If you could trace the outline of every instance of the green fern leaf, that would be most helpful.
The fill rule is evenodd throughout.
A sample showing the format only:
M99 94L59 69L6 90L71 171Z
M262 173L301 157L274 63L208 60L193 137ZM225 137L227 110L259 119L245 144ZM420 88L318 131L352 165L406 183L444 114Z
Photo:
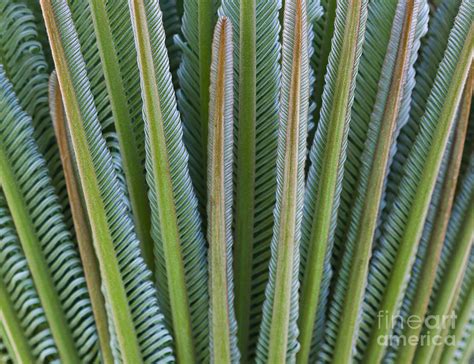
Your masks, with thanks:
M31 116L34 130L34 137L38 144L39 150L46 160L49 173L63 209L65 220L69 229L71 228L70 212L67 199L66 190L57 147L48 107L48 65L46 61L42 46L39 41L39 32L32 13L24 4L18 4L10 0L0 2L0 47L0 63L4 65L4 69L13 86L14 91L17 95L21 108Z
M178 360L187 362L206 361L209 355L208 332L208 281L205 240L201 231L201 224L196 197L193 190L187 167L188 155L182 140L181 120L178 111L170 73L161 12L157 0L130 0L130 7L140 70L146 142L146 165L152 214L152 236L155 242L155 252L160 303L167 318L168 324L173 330Z
M321 14L314 22L314 38L313 40L314 54L311 58L311 66L314 72L315 79L311 97L314 104L314 109L311 116L314 125L309 130L308 145L312 145L320 115L321 105L326 77L325 78L334 30L334 22L336 14L336 6L337 2L334 0L321 0L320 3L322 9Z
M450 31L453 27L454 21L460 6L462 0L444 0L439 5L430 19L428 33L422 40L419 59L416 65L415 87L413 91L409 119L406 125L402 128L397 141L397 150L387 181L386 211L388 211L397 193L397 189L402 176L403 168L420 127L420 121L423 116L428 98L436 78L438 67L443 58L448 42ZM386 220L385 212L382 216L382 220Z
M336 362L349 361L353 354L353 346L358 330L357 324L374 237L384 193L384 182L393 152L397 133L408 117L411 93L414 83L414 66L419 46L419 41L426 29L428 10L426 2L410 1L397 4L385 2L369 4L369 14L376 12L385 13L385 17L371 17L367 25L367 38L364 47L365 54L378 54L379 58L371 57L371 63L365 57L359 66L358 85L360 90L355 97L350 129L349 150L351 154L345 165L346 172L344 176L350 182L344 182L345 197L349 197L351 210L350 217L339 216L340 230L347 229L341 261L337 264L333 295L331 299L328 326L325 332L328 356L333 355ZM391 29L383 38L381 28L370 20L393 18L393 23L386 25ZM380 80L373 90L364 86L367 79ZM350 185L356 180L355 186Z
M280 76L280 48L279 39L280 27L278 19L280 6L280 1L247 1L223 0L219 13L228 17L233 24L234 60L234 118L235 142L234 151L236 155L234 184L235 196L234 216L235 232L235 252L234 269L236 308L239 336L239 346L243 360L249 360L254 356L255 345L261 320L261 315L265 286L268 280L268 267L270 256L270 244L273 226L273 209L275 202L276 176L275 163L277 151L278 107Z
M468 1L462 4L449 40L447 49L438 71L435 84L428 99L425 113L421 121L421 127L404 169L403 175L397 195L382 231L382 235L375 249L369 273L369 282L365 299L366 303L364 320L369 332L371 331L369 344L365 352L365 360L370 363L379 361L386 347L377 344L377 337L388 335L391 330L383 321L380 326L375 323L377 311L386 312L389 318L398 312L413 262L441 162L461 95L463 85L466 79L472 55L472 42L473 36L472 21L474 5ZM359 341L363 349L363 336Z
M276 202L274 210L274 223L269 270L269 281L266 287L262 321L256 351L256 361L274 363L293 362L299 347L297 340L298 294L299 245L304 193L304 169L306 154L307 123L309 100L309 67L307 6L305 0L285 1L283 28L282 59L282 79L279 112L279 128L277 162L277 185Z
M71 213L79 252L84 269L84 273L89 294L96 325L101 357L104 362L109 362L113 361L113 357L110 346L110 334L108 328L108 322L104 298L101 291L102 283L100 276L98 261L94 251L91 231L83 201L83 197L75 166L73 150L71 142L70 134L67 129L67 123L65 119L65 113L62 101L62 97L55 70L50 77L49 88L49 99L51 114L65 178L69 203L70 201Z
M41 8L37 0L14 0L18 3L23 3L30 9L32 13L34 18L34 22L36 26L38 35L38 39L42 46L48 66L47 72L52 70L54 66L49 45L47 34L43 20L42 15Z
M156 293L150 280L151 275L140 254L139 242L133 230L133 225L117 175L113 167L111 155L105 144L86 71L86 64L80 52L79 41L68 6L63 0L43 0L41 3L61 89L70 132L89 220L92 230L93 240L103 282L103 290L111 321L110 326L113 337L114 354L125 361L136 362L173 361L170 345L170 337L163 324L163 319L156 300Z
M43 157L39 153L33 138L33 131L30 118L21 110L11 85L6 78L4 71L0 67L0 158L1 168L0 183L13 219L36 288L50 328L61 358L68 358L89 361L97 357L96 332L89 299L82 268L70 235L64 224L58 200L53 191Z
M351 5L345 1L338 4L337 8L333 41L328 63L328 70L321 114L313 144L309 156L311 163L305 193L305 205L302 228L300 273L302 281L300 305L308 308L302 311L299 319L300 337L302 348L297 358L301 362L308 362L313 341L319 334L313 332L321 327L321 323L316 324L316 315L319 305L324 306L328 291L328 284L330 273L329 261L337 216L343 169L346 151L347 135L354 92L354 88L364 35L367 12L367 1L359 1Z
M403 164L406 160L409 149L413 143L419 128L422 110L425 106L432 85L436 74L436 68L431 66L431 61L438 65L442 58L444 50L443 45L446 47L450 29L452 28L455 16L459 8L460 1L446 1L438 7L430 20L428 34L422 41L419 61L416 66L416 83L412 96L410 115L408 122L402 129L398 138L397 149L391 171L387 178L386 211L389 211L399 182ZM402 318L394 327L394 336L404 335L401 323L406 321L410 313L410 308L415 302L415 294L421 274L422 264L426 259L427 247L432 231L445 179L450 147L448 147L445 153L433 194L416 257L399 314ZM388 349L386 360L395 360L400 347L393 345ZM382 221L386 221L385 210L381 217ZM421 287L427 287L426 281Z
M234 311L234 289L232 269L232 247L233 243L232 220L232 197L233 131L233 79L232 26L230 20L222 16L218 21L215 28L212 51L210 101L209 109L208 178L208 202L207 206L208 224L207 232L209 247L208 259L209 263L209 280L210 302L209 318L210 322L210 341L211 363L239 363L240 355L237 346L237 324Z
M438 350L443 349L441 354L440 361L441 364L458 363L462 361L458 360L463 357L464 353L469 351L469 346L468 348L470 338L474 333L474 313L472 309L474 306L474 251L471 247L469 254L469 260L460 290L460 294L456 304L455 315L456 313L456 318L448 335L454 338L454 345L446 345Z
M172 74L173 84L177 91L179 87L179 81L177 73L181 60L181 50L175 38L181 34L181 19L179 14L176 0L160 0L160 7L163 13L163 26L165 30L166 38L166 44L168 51L168 55L170 62L170 70Z
M211 53L212 34L216 19L215 14L219 0L189 0L183 2L183 11L181 32L183 37L177 37L176 40L182 51L182 61L179 67L178 74L180 89L177 93L179 108L183 118L184 132L184 141L190 157L189 164L190 174L198 199L200 211L204 217L206 202L207 144L208 122L209 92Z
M464 177L460 185L451 217L446 236L445 244L441 256L441 260L436 273L436 280L433 289L430 301L430 308L426 315L437 317L446 317L455 310L457 300L462 301L468 293L470 288L468 287L464 290L454 288L458 286L463 287L463 276L469 280L473 273L468 269L472 262L473 224L474 219L471 211L474 200L474 179L472 171L474 171L474 157L471 157L471 163L469 167L469 172ZM419 346L416 352L415 359L421 363L426 363L432 360L439 361L442 348L423 348ZM430 333L444 337L448 328L444 327L431 329ZM460 323L455 320L453 326L455 327ZM424 327L424 334L428 330Z
M0 194L0 262L1 271L0 288L0 295L7 303L11 307L10 312L2 306L2 324L5 328L6 336L10 338L9 342L15 344L15 349L10 354L19 361L30 362L35 360L46 361L58 358L57 350L42 307L29 270L27 261L24 255L2 190ZM10 333L15 333L16 328L18 337ZM8 328L11 324L14 328Z

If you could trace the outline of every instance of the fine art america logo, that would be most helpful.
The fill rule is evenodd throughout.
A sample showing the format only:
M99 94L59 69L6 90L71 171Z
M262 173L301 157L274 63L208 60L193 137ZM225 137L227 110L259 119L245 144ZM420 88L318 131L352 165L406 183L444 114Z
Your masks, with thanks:
M438 346L443 345L452 346L456 345L455 335L451 335L456 325L456 314L453 312L447 315L428 315L421 317L416 315L404 316L395 315L391 317L387 311L379 311L377 316L379 328L386 328L393 334L387 335L382 335L377 338L378 345L398 347L408 345L413 346Z

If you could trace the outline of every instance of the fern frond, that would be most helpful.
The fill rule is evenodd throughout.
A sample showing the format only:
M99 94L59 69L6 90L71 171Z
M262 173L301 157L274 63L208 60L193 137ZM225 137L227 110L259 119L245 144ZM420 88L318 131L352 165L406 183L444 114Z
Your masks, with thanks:
M177 73L179 81L180 89L177 93L179 108L182 115L184 128L184 141L189 154L189 165L190 173L197 196L201 212L204 216L206 201L207 145L210 69L212 34L215 23L215 11L217 7L218 0L189 0L183 2L183 11L181 31L182 37L175 38L182 51L182 60Z
M181 60L181 50L175 38L181 35L181 18L178 12L177 1L175 0L160 0L160 7L163 13L163 26L165 30L166 38L166 44L168 51L168 56L170 63L170 70L172 74L173 84L176 91L179 87L179 81L177 73Z
M299 361L307 363L311 350L313 339L321 334L314 333L316 326L316 315L319 305L324 305L328 292L328 283L331 275L328 258L331 254L332 245L337 215L346 150L348 129L355 84L364 35L367 12L367 0L352 3L344 1L337 4L334 34L329 60L320 118L309 157L311 162L305 193L305 203L302 227L301 256L300 274L302 281L300 305L304 308L299 319L300 337L302 348L298 356Z
M70 203L71 211L78 248L83 266L86 281L91 301L92 308L95 320L100 347L101 357L104 362L110 362L114 360L110 349L110 335L108 331L108 322L104 299L101 290L102 285L97 258L94 251L90 227L85 209L83 205L83 198L80 185L75 167L74 158L71 141L67 127L60 89L55 71L50 75L49 90L49 99L50 109L65 178L67 189L68 199Z
M390 39L393 21L395 16L398 1L378 1L370 2L368 9L366 32L356 83L353 108L351 114L351 122L348 135L347 160L344 166L344 178L342 182L342 188L332 258L332 262L338 276L338 270L341 266L341 261L345 246L347 231L351 216L351 209L354 203L360 170L362 164L361 157L363 151L372 114L376 100L380 78Z
M163 319L156 300L156 293L150 280L151 275L140 254L139 242L133 230L133 225L117 175L114 169L111 155L105 144L86 71L86 64L80 52L79 40L72 19L70 11L64 0L43 0L41 3L55 63L73 147L89 220L92 230L93 240L103 282L103 290L111 321L114 355L125 361L134 362L168 362L173 360L170 344L171 339L163 324Z
M234 180L235 202L234 208L235 242L234 278L235 282L236 312L238 324L239 346L243 360L251 360L255 353L255 342L258 336L265 287L268 280L268 267L270 256L270 247L273 225L273 210L275 202L276 176L275 164L277 152L278 107L280 77L279 10L281 6L280 1L253 0L249 1L224 0L219 13L228 17L233 24L234 60L234 133L235 173Z
M10 357L8 349L9 344L8 339L6 335L5 329L1 321L0 323L0 363L5 364L10 364L14 361Z
M235 321L232 264L232 247L233 243L232 230L232 180L233 146L233 81L232 26L230 20L225 17L220 17L215 28L212 51L210 101L209 109L208 178L207 230L209 247L208 259L209 263L209 281L210 307L209 311L210 331L210 347L211 363L238 363L240 355L237 346L237 322Z
M63 209L65 220L69 229L71 228L70 214L63 174L48 108L48 67L33 14L24 4L18 4L11 0L4 0L0 4L0 60L18 98L21 108L31 116L34 130L34 137L38 144L39 150L46 160L49 173Z
M448 42L449 35L454 23L454 20L461 4L461 0L443 0L436 9L429 21L429 27L426 36L422 39L419 58L415 67L416 71L415 82L411 103L409 120L401 130L397 140L397 151L394 158L387 181L386 211L390 210L392 204L402 177L402 172L410 151L420 127L420 120L422 119L426 106L426 104L436 77L439 65L443 58ZM386 212L382 216L382 221L386 220Z
M440 356L439 362L443 364L456 363L460 362L459 359L463 356L464 352L469 350L469 339L474 333L474 255L474 251L471 247L469 254L469 260L463 280L459 297L456 304L455 317L456 317L449 333L450 337L454 338L454 342L453 345L445 345Z
M336 362L349 361L353 354L353 348L358 331L361 304L365 288L367 271L384 192L384 182L393 152L396 135L408 116L411 92L414 82L414 73L413 66L416 59L419 42L427 23L427 7L425 2L411 1L391 4L387 2L373 3L369 4L369 14L376 12L385 12L386 18L393 19L393 24L387 24L391 30L382 37L383 32L373 21L382 17L371 17L367 27L367 37L363 51L371 50L381 58L370 58L374 63L368 62L365 57L359 68L358 82L359 91L355 98L350 129L349 149L352 153L345 166L346 172L343 184L345 197L349 197L351 211L349 220L342 215L339 219L339 230L347 230L342 255L334 281L334 290L330 303L328 326L325 333L328 353L333 355ZM373 90L362 87L366 79L380 80ZM367 113L369 118L365 119L362 115Z
M70 235L64 224L60 206L48 175L44 159L39 153L33 137L32 121L25 112L21 110L11 85L1 67L0 69L0 161L1 167L0 184L4 194L36 288L50 328L59 352L60 357L87 361L94 360L98 354L96 343L96 332L89 299L82 268Z
M312 139L314 138L315 128L314 118L317 105L313 96L315 92L315 85L316 87L315 76L316 67L315 62L315 47L320 46L315 44L315 29L316 29L318 20L323 16L323 8L320 3L320 0L311 0L307 2L308 30L308 52L310 59L309 77L310 91L311 98L310 99L310 103L308 109L308 136L307 140L311 141L308 145L312 144Z
M419 128L422 111L426 104L427 99L436 74L437 67L432 67L431 62L438 65L446 48L449 32L453 25L454 19L461 1L449 1L438 7L430 21L427 35L421 42L420 58L416 65L416 82L411 103L410 116L407 123L402 129L397 142L397 149L390 173L387 178L386 206L381 217L382 223L386 221L388 212L393 201L407 155L413 143ZM447 176L446 172L451 146L448 144L433 193L416 256L399 314L403 319L397 321L393 331L394 336L403 335L402 323L406 321L410 313L410 308L415 302L415 293L418 286L427 288L428 282L419 283L422 266L428 252L427 247L435 225L434 221L441 196L443 185ZM396 360L396 355L401 348L396 345L390 345L384 360L391 361ZM468 139L465 144L470 145ZM450 140L454 138L452 134Z
M441 286L441 292L438 296L434 298L433 306L429 313L430 316L443 318L450 317L448 322L455 319L451 316L455 311L455 304L461 288L465 270L467 267L470 253L472 250L474 238L474 209L470 208L464 217L462 226L453 253L450 258L452 265L443 278ZM418 345L415 357L416 362L425 364L430 363L432 359L439 363L440 348L432 347L428 348L424 346ZM439 325L440 327L430 328L430 333L437 337L439 336L444 337L447 335L449 328ZM474 195L470 195L470 205L474 204Z
M138 239L141 243L145 260L150 269L154 272L153 253L153 242L150 235L151 225L151 214L147 194L145 175L142 156L138 145L143 137L143 123L139 115L133 115L129 110L134 111L134 104L140 104L136 99L133 89L127 88L130 82L135 88L139 88L139 80L138 67L136 61L136 53L130 44L125 45L132 48L128 51L134 59L128 58L122 59L118 57L123 54L122 46L118 46L121 42L132 41L132 32L127 5L125 1L109 1L107 6L105 2L91 1L89 3L100 57L107 90L107 98L111 108L115 127L118 137L124 170ZM115 27L122 25L118 34L113 32L112 21L116 24ZM108 11L118 16L112 19L109 15Z
M334 30L334 24L336 13L336 6L337 2L333 0L321 0L320 3L322 9L321 16L316 19L313 24L314 32L314 37L313 42L314 53L311 59L311 66L314 72L315 79L311 97L314 104L314 109L311 116L314 126L312 130L309 130L308 145L312 145L318 122L319 122L322 99L326 77L327 66L329 58Z
M282 80L280 97L277 163L277 183L276 202L274 210L274 223L269 270L269 279L265 292L262 321L256 351L256 361L274 363L293 362L299 347L297 339L298 295L299 246L304 192L304 170L306 155L307 122L309 101L309 85L308 80L309 68L307 8L305 0L285 1L283 28L282 57Z
M2 190L0 192L0 291L2 311L1 320L4 327L5 335L14 346L13 351L9 354L20 362L46 361L57 358L57 350L36 290L25 258Z
M37 28L38 35L38 39L42 46L45 56L46 61L48 65L48 69L45 71L50 72L54 66L49 45L47 34L43 20L41 9L38 0L14 0L18 3L22 3L26 4L29 9L30 9L32 13L34 18L34 22Z
M392 318L399 310L423 227L434 187L451 128L454 122L457 109L472 57L472 43L474 32L472 21L474 5L468 1L462 4L450 35L447 48L426 106L426 110L421 121L421 127L406 163L398 192L383 228L381 238L375 249L371 264L367 289L364 321L371 333L364 360L370 363L379 361L386 347L377 343L377 337L388 335L392 329L384 321L379 325L375 324L377 312L383 312ZM359 340L361 349L364 344Z
M462 302L470 288L462 285L467 278L468 284L472 284L472 266L473 254L472 245L474 240L473 231L473 224L474 218L471 212L474 201L474 158L471 155L471 162L469 168L469 172L465 174L460 184L449 223L445 242L436 274L436 279L430 299L430 305L427 315L445 315L440 317L447 317L451 314L456 312L456 301ZM414 358L424 364L432 359L438 362L442 353L442 348L423 349L419 345ZM445 337L448 333L449 327L443 325L439 328L432 328L428 332ZM456 328L458 324L457 318L452 325ZM422 329L424 333L428 331L426 327Z
M452 210L440 260L437 268L435 281L430 302L430 308L432 308L434 303L433 299L441 293L440 288L443 277L447 272L451 264L450 259L453 253L456 242L457 243L460 230L462 226L463 218L471 207L470 202L470 196L474 194L474 179L473 175L474 169L474 155L472 151L470 151L469 156L470 156L466 170L460 179L457 189L454 204Z
M145 126L147 179L152 213L152 236L155 242L155 251L160 302L168 321L169 326L173 328L177 357L180 362L207 361L209 353L208 336L208 272L206 257L207 251L202 231L197 201L187 169L188 155L182 140L181 120L178 111L170 73L161 12L157 0L130 0L130 7L140 72Z
M417 277L416 290L413 295L412 303L408 315L416 317L425 317L431 293L436 276L436 271L441 254L454 198L466 136L471 104L473 81L472 69L467 81L459 110L459 116L451 136L452 142L445 152L445 156L447 167L441 166L440 171L442 182L436 184L431 203L430 209L436 209L435 215L428 212L424 230L431 229L429 239L426 243L422 234L419 250L423 247L426 251L419 276ZM405 362L413 360L415 349L414 345L406 345L401 347L397 359ZM408 337L420 335L421 327L406 327L403 335ZM442 187L437 186L442 183Z

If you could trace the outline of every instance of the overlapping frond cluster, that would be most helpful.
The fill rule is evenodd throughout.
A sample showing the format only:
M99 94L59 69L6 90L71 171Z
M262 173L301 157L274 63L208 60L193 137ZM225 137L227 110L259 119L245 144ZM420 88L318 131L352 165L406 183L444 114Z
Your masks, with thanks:
M474 83L474 2L465 0L0 0L0 362L253 363L468 363L474 340L474 208L474 124L472 98ZM423 318L454 315L440 327L430 328ZM434 335L455 341L453 345L423 345ZM406 325L413 315L422 323L417 328ZM403 343L413 337L421 343Z
M31 119L21 108L2 67L0 71L1 91L1 120L0 129L1 145L0 154L2 170L1 184L2 188L3 215L5 236L1 238L3 243L11 245L12 253L8 253L9 246L2 247L3 265L2 286L15 295L2 292L4 299L12 300L11 304L22 319L20 330L24 330L24 335L30 336L29 341L39 347L35 350L37 357L54 355L54 345L50 340L48 345L34 339L34 335L43 329L47 338L49 329L40 327L45 324L44 314L51 320L64 318L65 322L50 323L52 332L56 340L60 339L59 335L65 332L71 335L70 340L74 342L78 357L86 361L94 359L98 355L95 327L81 264L70 234L64 223L59 203L47 172L45 160L41 155L33 138L33 131ZM22 223L29 225L34 235L22 235L24 231L18 231L21 245L12 229L12 216L18 228L18 217L22 218ZM31 284L31 274L43 306L52 306L43 314L41 307L31 308L24 305L38 305L35 291ZM19 272L6 270L11 259L23 264L23 269L18 265ZM40 290L45 282L41 280L48 280L53 292ZM27 289L34 298L30 302L20 292ZM57 325L66 326L64 331L55 327ZM5 200L10 207L11 213L5 205ZM25 257L28 264L25 267ZM59 313L53 311L59 308ZM54 296L47 295L54 292ZM54 317L56 313L61 316Z

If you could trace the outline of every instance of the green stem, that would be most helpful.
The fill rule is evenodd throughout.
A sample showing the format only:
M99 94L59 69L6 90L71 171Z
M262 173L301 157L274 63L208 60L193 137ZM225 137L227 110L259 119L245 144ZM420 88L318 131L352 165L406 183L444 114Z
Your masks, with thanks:
M9 353L17 363L25 364L34 363L35 359L31 351L29 344L15 310L9 297L8 290L0 276L0 321L9 344L8 349L13 351Z
M325 257L330 236L330 228L332 221L334 206L336 199L336 188L339 175L337 167L343 157L343 147L348 125L346 116L350 113L351 95L351 86L357 72L356 61L356 49L358 45L362 15L365 10L361 0L353 0L348 8L345 24L337 75L335 97L332 104L330 114L331 126L328 130L327 144L322 163L320 183L318 190L309 246L307 266L301 289L300 307L304 307L300 315L298 324L300 331L300 338L301 348L297 356L297 363L308 363L317 310Z
M242 358L248 358L250 322L250 312L252 299L251 295L253 258L255 206L256 139L256 7L255 0L242 0L240 4L239 65L239 99L238 128L236 167L235 235L235 253L234 270L236 306L236 314L238 325L238 342Z
M232 57L231 42L230 22L227 18L223 18L217 22L214 44L213 64L217 65L215 81L211 81L212 94L210 108L214 107L214 118L210 119L209 162L209 192L207 209L208 217L209 257L210 273L211 325L212 344L211 361L215 363L231 363L230 316L228 300L227 249L227 239L228 235L225 182L227 169L225 165L226 143L229 139L226 135L226 124L233 123L233 120L226 120L226 115L229 115L226 103L227 98L226 91L230 87L226 83L229 78L225 71L231 61L227 57Z
M129 305L127 296L118 261L116 256L114 243L108 223L105 206L101 194L95 167L89 147L83 121L80 103L76 94L75 86L68 69L75 66L69 64L69 60L64 49L61 36L60 25L56 20L54 11L50 0L41 0L41 4L55 64L58 78L61 88L66 115L73 146L91 228L95 250L99 261L100 270L113 323L118 345L123 361L127 363L138 363L142 361L140 349Z
M0 169L2 172L0 175L0 185L4 192L25 256L43 308L49 325L61 358L65 361L74 362L79 362L79 358L78 353L74 344L73 336L68 326L66 316L61 305L60 299L55 289L51 275L41 249L41 244L37 237L31 217L13 172L10 167L7 155L2 146L0 146Z
M357 231L354 256L351 263L348 287L345 298L346 303L343 308L338 335L334 352L334 363L346 363L351 361L354 342L356 335L357 324L367 280L367 274L377 220L379 215L379 211L390 152L394 138L405 81L409 69L408 65L411 54L411 49L418 11L415 0L408 0L406 4L404 23L401 32L395 65L385 108L381 120L381 125L375 148L362 210L364 212L357 226Z
M165 264L167 275L173 330L175 334L176 355L179 362L186 363L191 363L195 362L194 348L191 327L191 320L181 247L177 216L170 170L169 158L164 129L160 98L147 21L147 17L143 0L131 0L132 21L135 30L139 69L142 82L144 111L150 144L151 165L153 170L155 184L151 187L156 191L158 203L158 215L160 219L160 230L165 258Z
M129 107L116 50L113 39L109 20L106 9L105 1L89 0L96 37L110 103L120 146L121 157L125 175L137 234L142 246L143 254L148 267L154 272L153 241L151 237L151 214L147 194L147 188L143 166L136 143L134 129L129 111Z
M108 323L105 305L105 301L101 291L102 281L100 276L99 265L94 250L90 225L85 211L83 205L79 182L74 168L71 142L68 134L61 94L57 81L57 77L52 76L50 81L54 82L51 89L50 100L52 118L62 164L75 232L90 298L98 334L101 352L101 357L104 363L113 363L114 360L110 346L111 340L108 329Z
M388 283L385 289L385 294L377 311L383 312L386 317L394 317L403 292L404 285L408 273L411 267L411 263L420 239L429 205L441 162L446 146L450 131L454 122L464 84L468 73L472 55L472 49L473 27L471 27L457 64L439 117L430 150L424 163L420 181L414 194L414 199L408 214L407 223L400 241L399 248ZM378 337L387 337L391 329L389 321L373 327L366 352L364 362L370 364L380 362L385 350L385 346L378 343Z
M452 288L459 286L465 271L467 261L469 257L469 252L472 247L474 236L474 209L471 208L465 217L453 255L450 259L448 269L446 272L439 289L439 293L434 302L433 308L430 312L431 316L442 318L446 317L454 306L455 300L457 296L456 291ZM430 362L435 349L435 345L423 345L418 347L415 357L414 363L419 364L426 364ZM444 328L441 324L436 327L430 328L429 332L431 337L439 335ZM474 197L471 197L470 206L474 205Z
M441 198L428 245L426 257L424 258L422 269L410 311L410 316L420 318L424 318L427 311L431 293L435 281L437 268L440 260L450 216L458 178L462 157L469 119L471 104L473 80L473 73L471 70L464 92L463 101L461 105L461 110L460 117L457 124L448 168L441 195ZM402 345L398 354L398 360L403 363L407 363L412 361L416 350L416 345ZM407 338L414 336L419 336L423 325L406 325L403 336Z

